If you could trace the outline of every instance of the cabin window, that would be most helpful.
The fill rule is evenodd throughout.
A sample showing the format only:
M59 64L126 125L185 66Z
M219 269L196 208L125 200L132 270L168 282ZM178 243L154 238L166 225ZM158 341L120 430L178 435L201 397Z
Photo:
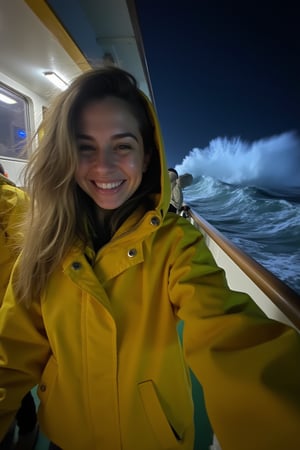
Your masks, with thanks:
M27 137L29 133L29 105L28 101L24 96L1 83L0 84L0 157L4 157L23 160L27 158L24 149Z

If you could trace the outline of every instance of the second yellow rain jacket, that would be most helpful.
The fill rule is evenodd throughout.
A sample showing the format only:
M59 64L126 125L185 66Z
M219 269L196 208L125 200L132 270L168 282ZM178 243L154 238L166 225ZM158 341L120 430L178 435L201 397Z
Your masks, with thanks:
M162 194L157 197L155 209L147 212L137 211L123 224L109 243L96 254L79 244L74 246L50 279L41 298L35 299L29 309L16 301L11 283L0 314L0 429L3 436L25 393L37 383L40 401L39 416L40 426L49 439L65 450L192 450L194 437L193 408L188 366L193 370L203 387L209 417L223 450L283 450L300 448L300 342L298 334L291 328L267 319L246 294L229 291L223 271L217 267L199 232L185 219L167 211L170 199L169 182L157 123L157 138L161 154L162 176ZM179 341L176 328L179 319L184 321L183 349Z
M19 251L19 247L22 237L22 233L19 225L28 206L28 202L26 194L21 189L16 187L12 181L0 174L0 308L13 266L17 258Z

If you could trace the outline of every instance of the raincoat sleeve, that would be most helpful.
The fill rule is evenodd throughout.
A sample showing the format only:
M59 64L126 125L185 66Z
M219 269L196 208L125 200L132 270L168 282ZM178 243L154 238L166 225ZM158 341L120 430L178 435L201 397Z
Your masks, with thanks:
M174 257L169 279L171 301L178 317L184 321L183 342L186 361L203 387L206 407L211 423L223 450L279 450L300 448L300 336L294 329L266 317L248 295L229 290L223 271L217 267L200 233L187 224L182 229L182 233L178 241L174 240Z
M39 382L40 376L47 361L50 355L50 351L42 320L39 303L35 301L29 309L23 304L17 303L15 299L11 282L8 286L0 312L0 442L12 422L25 394Z

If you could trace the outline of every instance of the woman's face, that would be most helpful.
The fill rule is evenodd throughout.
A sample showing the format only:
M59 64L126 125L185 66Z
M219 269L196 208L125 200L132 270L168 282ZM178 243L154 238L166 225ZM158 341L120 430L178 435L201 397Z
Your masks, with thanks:
M144 147L137 121L128 108L125 101L113 97L109 97L102 100L96 100L86 105L79 116L78 127L76 134L79 156L79 162L75 177L76 181L83 191L92 198L99 207L106 210L113 210L119 207L134 194L141 182L143 174L146 170L149 158L144 153Z

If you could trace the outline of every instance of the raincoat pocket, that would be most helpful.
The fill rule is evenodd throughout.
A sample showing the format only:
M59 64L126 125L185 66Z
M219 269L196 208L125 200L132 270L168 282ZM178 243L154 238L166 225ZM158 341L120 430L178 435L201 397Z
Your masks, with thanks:
M139 391L148 420L155 435L160 444L162 449L175 449L180 447L182 442L183 433L176 430L164 411L159 399L153 382L150 380L138 384Z

